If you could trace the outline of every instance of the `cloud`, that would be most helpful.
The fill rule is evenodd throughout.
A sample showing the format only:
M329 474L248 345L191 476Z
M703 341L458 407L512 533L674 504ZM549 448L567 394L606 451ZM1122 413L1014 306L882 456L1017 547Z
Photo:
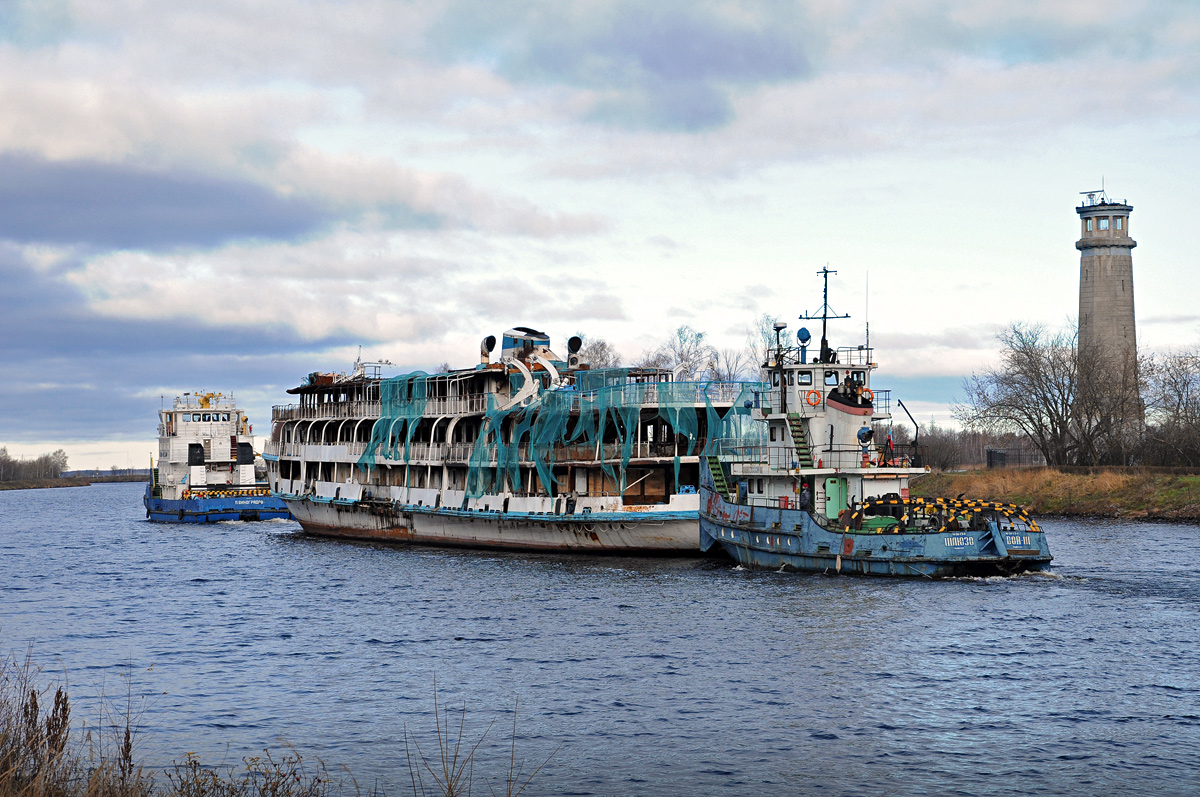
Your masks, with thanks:
M803 77L810 66L792 26L771 26L749 14L730 12L715 4L672 3L552 4L533 2L517 8L478 2L452 4L443 19L431 29L430 44L448 58L494 63L498 72L516 83L561 84L594 91L596 96L585 117L608 124L692 131L724 125L733 117L728 88Z
M210 177L180 171L154 172L121 165L82 161L53 162L30 155L0 153L0 238L27 243L78 244L94 248L129 248L160 249L186 245L213 246L241 238L288 239L312 232L330 220L328 214L312 202L283 197L255 183Z
M321 353L350 342L343 332L307 340L286 326L247 319L238 324L215 324L187 318L172 318L165 321L104 317L92 311L78 291L28 262L14 246L0 245L0 330L0 371L6 375L0 382L0 441L145 437L153 427L158 391L178 392L200 388L279 394L326 356ZM259 423L265 421L266 406L254 407Z

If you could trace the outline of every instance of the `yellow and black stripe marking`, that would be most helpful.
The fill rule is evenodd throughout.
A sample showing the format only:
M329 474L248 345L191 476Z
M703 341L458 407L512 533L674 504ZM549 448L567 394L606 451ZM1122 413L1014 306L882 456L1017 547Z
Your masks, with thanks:
M941 497L933 499L914 498L904 499L878 499L865 502L849 515L843 527L843 533L849 533L856 530L868 510L888 506L905 506L910 510L903 514L902 519L907 520L911 514L928 516L945 514L945 520L938 530L939 533L945 532L950 523L960 516L965 516L984 511L992 511L997 512L1013 521L1027 524L1031 532L1040 533L1041 529L1022 507L1016 504L992 502L975 499L950 499Z

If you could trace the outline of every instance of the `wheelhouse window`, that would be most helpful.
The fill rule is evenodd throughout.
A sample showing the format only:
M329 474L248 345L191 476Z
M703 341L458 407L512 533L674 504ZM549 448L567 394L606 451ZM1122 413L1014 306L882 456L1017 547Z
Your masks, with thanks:
M203 413L203 422L211 422L212 418L211 413Z
M827 386L837 386L839 383L839 372L835 370L833 371L825 371L824 376L824 384Z
M191 419L194 422L200 422L201 420L201 416L199 413L196 413L192 414Z
M859 384L865 384L865 371L853 371L852 374L852 380Z
M224 422L228 422L230 419L230 414L228 413L222 413L221 420Z
M772 373L772 386L779 386L779 374L777 370Z
M813 382L813 376L811 371L802 371L798 373L798 384L801 386L811 386Z

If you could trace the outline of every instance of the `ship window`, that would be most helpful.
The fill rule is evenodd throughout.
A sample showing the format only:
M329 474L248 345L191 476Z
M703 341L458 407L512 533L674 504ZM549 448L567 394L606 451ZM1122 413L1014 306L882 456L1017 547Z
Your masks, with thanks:
M1120 230L1123 228L1123 218L1118 216L1115 220L1115 229Z
M779 374L776 370L776 372L772 372L772 386L779 386Z
M1103 230L1109 229L1109 218L1106 217L1099 219L1098 229Z
M795 372L788 372L788 382L789 386L795 386Z
M1086 222L1086 230L1088 231L1092 231L1093 229L1093 220L1091 219L1087 219Z
M230 419L230 414L228 413L223 413L221 419L224 422L228 422Z
M837 371L826 371L824 375L824 384L827 386L837 386L839 383L839 375Z
M191 416L193 422L200 422L201 420L201 415L197 413L196 413Z
M860 384L865 383L865 373L862 371L852 371L852 377L853 381Z
M803 371L798 373L798 384L802 386L810 386L813 382L813 376L811 371Z
M776 429L773 425L770 429L770 439L772 442L776 441Z
M211 414L209 413L204 413L203 416L203 421L206 422L210 422L211 420Z
M763 479L757 479L757 492L761 495L764 491L764 486Z

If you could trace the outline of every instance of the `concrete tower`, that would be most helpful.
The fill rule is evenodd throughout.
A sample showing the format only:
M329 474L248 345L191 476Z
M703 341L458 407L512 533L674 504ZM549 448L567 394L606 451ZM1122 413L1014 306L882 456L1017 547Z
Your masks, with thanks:
M1085 192L1086 198L1077 211L1081 219L1081 237L1075 245L1081 252L1078 325L1080 348L1092 350L1115 366L1136 365L1136 344L1132 260L1131 251L1137 244L1129 235L1129 218L1132 208L1123 201L1110 200L1103 191Z

